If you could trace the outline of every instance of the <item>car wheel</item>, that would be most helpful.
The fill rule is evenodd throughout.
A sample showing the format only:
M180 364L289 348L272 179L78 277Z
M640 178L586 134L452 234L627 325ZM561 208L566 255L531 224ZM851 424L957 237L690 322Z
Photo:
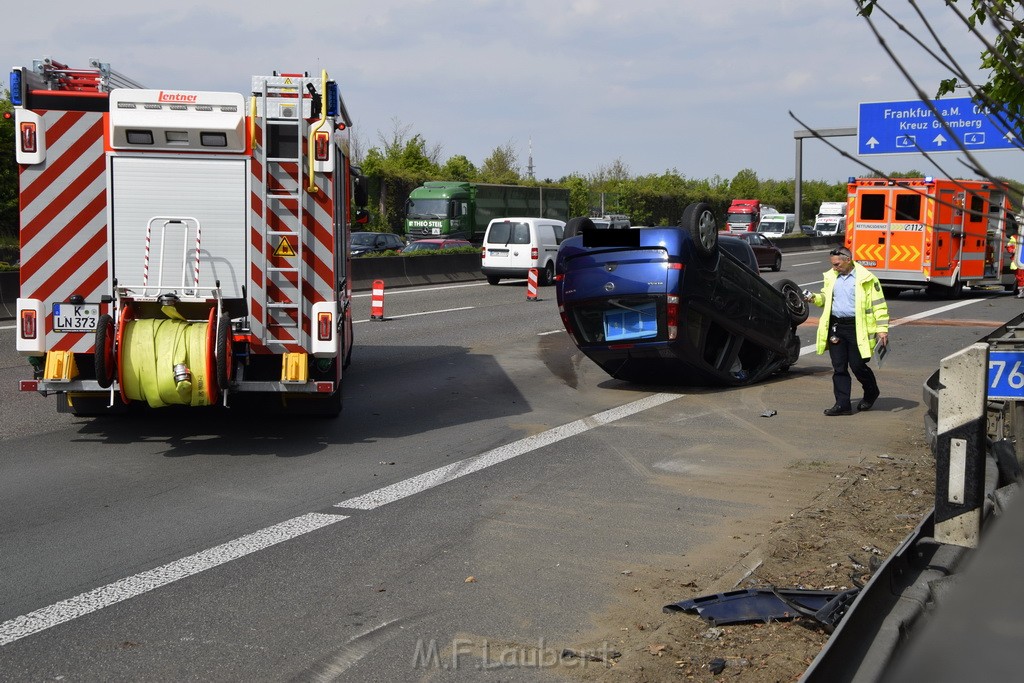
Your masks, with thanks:
M781 270L782 264L782 259L781 255L777 255L771 269L773 272L777 272Z
M500 281L500 278L495 276L487 276L487 281L489 285L498 285Z
M540 274L540 279L539 286L548 286L554 283L554 264L550 261L545 264L545 266Z
M587 217L575 217L570 219L566 224L563 231L563 240L580 234L583 229L594 229L595 225L591 219Z
M688 232L697 251L700 255L706 257L714 255L717 250L717 242L718 232L715 217L709 205L703 202L689 204L684 210L681 221L681 227Z
M105 389L111 387L115 374L115 333L113 319L109 314L102 314L98 320L95 340L94 363L96 378L100 386Z
M803 298L802 292L797 284L791 280L787 279L783 279L775 282L775 287L784 295L786 307L792 324L799 325L806 321L809 316L809 307L807 302Z

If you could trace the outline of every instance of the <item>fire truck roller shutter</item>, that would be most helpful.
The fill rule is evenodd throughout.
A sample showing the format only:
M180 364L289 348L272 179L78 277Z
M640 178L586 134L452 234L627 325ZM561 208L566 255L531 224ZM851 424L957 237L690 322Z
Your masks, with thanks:
M144 275L146 226L153 216L194 216L201 224L200 287L213 287L219 280L224 298L241 298L248 273L246 249L248 214L246 181L248 174L248 161L243 159L205 158L127 157L115 156L110 159L112 184L113 274L121 285L128 286L142 284ZM186 283L191 284L196 234L179 230L167 230L164 254L160 252L160 236L154 228L150 256L149 285L161 284L176 287L180 284L182 271L187 272ZM163 261L163 283L155 282L161 257ZM182 263L183 250L186 262Z

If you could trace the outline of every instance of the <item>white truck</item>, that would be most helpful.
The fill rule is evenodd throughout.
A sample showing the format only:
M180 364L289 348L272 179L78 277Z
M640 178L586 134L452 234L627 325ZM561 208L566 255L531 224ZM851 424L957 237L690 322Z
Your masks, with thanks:
M822 202L815 220L814 229L814 234L818 236L845 236L846 224L847 202Z

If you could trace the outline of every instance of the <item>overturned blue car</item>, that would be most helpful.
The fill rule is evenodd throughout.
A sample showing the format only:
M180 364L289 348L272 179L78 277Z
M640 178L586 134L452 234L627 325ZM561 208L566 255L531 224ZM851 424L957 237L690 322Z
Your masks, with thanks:
M808 318L808 308L796 283L783 279L773 286L759 275L756 259L747 242L719 235L715 217L707 203L693 203L684 210L680 226L597 230L587 217L569 220L556 260L556 296L563 324L579 349L614 378L638 383L736 386L758 381L790 367L799 358L800 344L795 329Z

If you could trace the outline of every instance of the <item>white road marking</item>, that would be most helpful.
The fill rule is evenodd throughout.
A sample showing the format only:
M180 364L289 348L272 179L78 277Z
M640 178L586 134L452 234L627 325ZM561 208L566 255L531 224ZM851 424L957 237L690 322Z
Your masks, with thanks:
M459 311L468 310L472 310L475 306L467 306L465 307L460 307L447 309L443 309L391 316L386 316L384 321L403 318L435 314ZM358 320L353 320L353 324L369 322L383 322L375 319L362 319Z
M340 512L336 514L311 513L294 518L164 565L120 580L0 623L0 647L7 644L72 620L272 546L349 518ZM367 510L410 496L570 437L680 398L685 394L659 393L561 426L515 442L340 503L334 506Z
M453 463L357 497L336 504L335 507L369 510L394 502L456 479L606 424L680 398L685 394L659 393L546 431L494 449L485 453Z
M563 328L558 330L553 330L551 331L538 333L537 337L538 336L544 336L556 334L564 332Z
M392 295L414 293L439 291L451 289L488 285L487 281L476 281L471 283L429 287L395 287L389 288L385 287L385 291L388 296ZM373 292L367 291L367 292L353 294L352 298L363 298L371 296Z
M348 518L339 514L309 513L278 524L150 570L114 582L7 621L0 624L0 646L64 623L190 576Z

